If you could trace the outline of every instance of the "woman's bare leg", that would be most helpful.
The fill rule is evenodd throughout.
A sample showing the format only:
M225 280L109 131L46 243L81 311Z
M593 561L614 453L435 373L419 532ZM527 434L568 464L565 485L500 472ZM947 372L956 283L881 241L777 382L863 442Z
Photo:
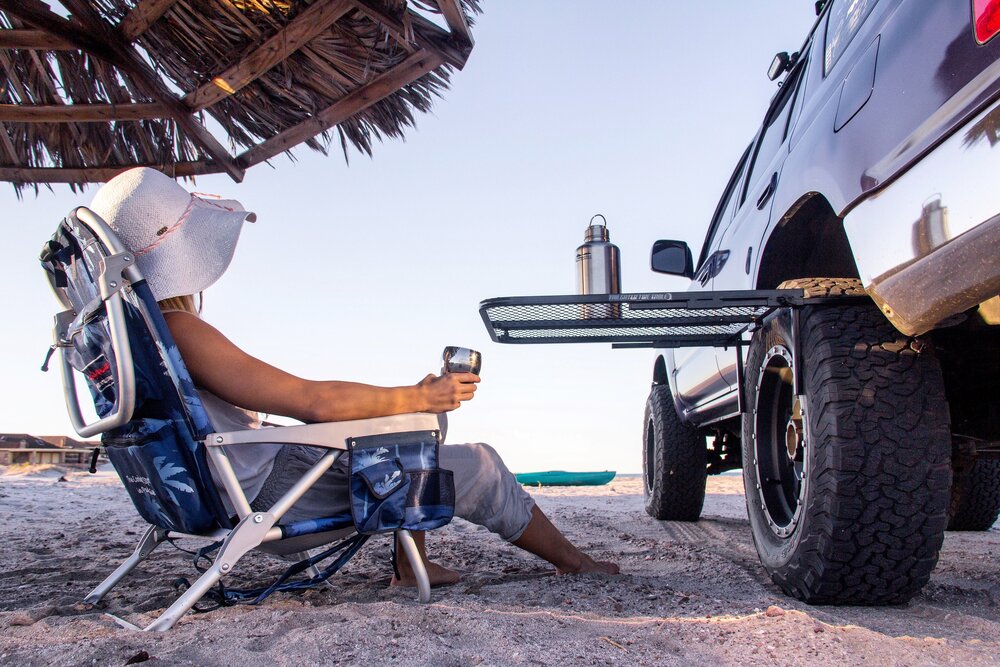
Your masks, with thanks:
M549 520L536 504L532 509L532 518L522 534L513 544L541 557L556 566L558 574L593 572L616 574L620 571L618 565L609 561L595 561L572 544Z
M599 572L605 574L618 574L618 565L609 561L595 560L575 547L552 523L542 510L536 504L531 510L531 519L524 531L512 544L536 555L555 565L557 574L571 574L577 572ZM427 575L431 582L431 586L445 586L459 581L458 572L428 561L425 546L425 535L423 531L411 531L417 550L427 569ZM396 564L400 577L393 576L391 586L417 586L417 579L403 549L396 549Z
M426 568L431 586L438 586L454 584L460 580L460 575L457 571L449 569L428 560L426 553L424 531L411 531L418 552ZM397 546L395 550L396 556L396 568L399 573L399 577L394 575L390 584L392 586L417 587L416 578L405 551Z
M595 561L575 547L550 521L537 505L532 508L532 518L522 534L513 544L542 558L555 565L558 574L595 572L609 574L616 574L620 571L617 564L607 561ZM427 568L431 586L453 584L459 580L459 573L443 567L427 560L425 549L425 533L421 531L411 531L418 550ZM399 578L393 577L392 586L416 586L415 576L403 550L397 548L397 564L400 574Z

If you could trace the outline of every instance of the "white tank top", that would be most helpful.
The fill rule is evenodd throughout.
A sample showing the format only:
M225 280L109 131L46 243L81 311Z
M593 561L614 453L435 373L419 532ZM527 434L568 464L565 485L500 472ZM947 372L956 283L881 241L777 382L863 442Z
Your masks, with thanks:
M231 464L248 500L252 501L260 491L273 466L274 460L282 445L274 443L222 446L224 451ZM199 389L198 392L215 432L239 431L260 428L260 420L257 413L244 410L224 401L206 390ZM220 480L216 474L216 485L227 509L232 514L236 513Z
M245 493L247 500L251 502L257 496L273 467L274 460L282 445L274 443L261 444L222 446ZM261 422L257 413L245 410L228 403L206 390L198 388L198 392L204 407L215 431L220 433L261 428ZM209 459L217 487L227 511L231 514L237 514L223 485ZM161 313L176 312L185 312L192 315L189 311L176 309L163 309Z

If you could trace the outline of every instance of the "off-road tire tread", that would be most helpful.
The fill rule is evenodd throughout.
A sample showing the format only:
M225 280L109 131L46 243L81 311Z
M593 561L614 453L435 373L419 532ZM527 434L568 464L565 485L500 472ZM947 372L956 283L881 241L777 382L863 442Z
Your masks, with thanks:
M949 416L941 370L927 342L898 333L873 304L803 307L800 316L812 459L811 489L806 499L798 546L782 566L768 568L773 580L788 594L812 604L897 604L907 602L927 583L938 557L947 520L950 479ZM764 330L753 340L747 361L748 405L753 406L756 392L755 376L764 354L776 340L774 330ZM749 441L753 420L745 420L744 441ZM827 294L848 287L835 280Z
M953 466L953 479L949 512L948 531L985 531L991 528L1000 514L1000 459L978 459L973 461L957 463Z
M707 480L707 453L704 437L693 427L681 421L675 409L669 385L655 385L651 391L646 404L643 438L643 473L645 496L645 508L648 514L656 519L693 522L699 519L703 507ZM659 430L654 439L659 441L654 454L655 463L654 482L651 489L646 483L647 475L647 459L645 450L651 420Z
M862 281L858 279L846 278L812 277L814 278L795 279L782 282L777 289L803 289L805 297L850 296L866 296Z

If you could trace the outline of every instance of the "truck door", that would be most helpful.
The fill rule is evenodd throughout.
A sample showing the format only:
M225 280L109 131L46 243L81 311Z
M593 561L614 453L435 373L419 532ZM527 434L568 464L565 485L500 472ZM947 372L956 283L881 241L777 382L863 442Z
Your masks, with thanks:
M730 390L720 373L713 349L700 347L668 350L667 354L674 362L667 367L673 368L674 394L686 408L691 409L724 397ZM721 232L729 225L742 189L743 180L750 151L749 146L742 156L717 206L698 260L695 276L687 291L703 291L711 289L713 280L718 267L725 263L723 256L719 251Z
M723 261L714 272L711 289L719 291L749 289L755 288L751 276L752 259L772 214L773 196L778 186L782 166L789 152L787 139L790 121L803 76L804 63L800 61L787 76L782 86L771 103L752 151L748 176L738 197L739 201L731 221L720 235L717 253ZM714 350L720 374L729 390L735 390L737 383L737 358L733 348Z

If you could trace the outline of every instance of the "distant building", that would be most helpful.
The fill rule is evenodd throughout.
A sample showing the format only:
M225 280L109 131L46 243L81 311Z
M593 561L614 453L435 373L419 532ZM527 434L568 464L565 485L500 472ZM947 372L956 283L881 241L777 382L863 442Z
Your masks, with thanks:
M99 442L81 441L65 436L35 436L28 434L0 434L0 465L31 464L45 464L79 466L88 466L93 449L98 446Z

